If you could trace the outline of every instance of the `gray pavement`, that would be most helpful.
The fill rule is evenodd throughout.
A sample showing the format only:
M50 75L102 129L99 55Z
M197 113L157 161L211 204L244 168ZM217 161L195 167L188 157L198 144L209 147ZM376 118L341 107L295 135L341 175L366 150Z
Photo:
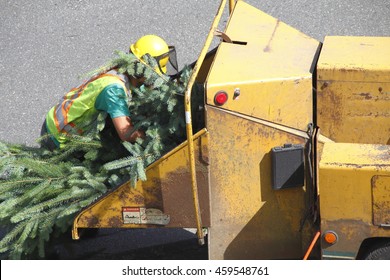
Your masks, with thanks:
M1 141L35 145L45 114L65 92L81 82L80 76L100 66L112 58L114 50L126 51L129 45L142 35L152 33L162 36L171 44L176 46L180 68L195 61L200 52L219 4L218 0L199 0L185 1L175 0L157 1L153 0L125 1L103 0L40 0L36 1L18 0L0 0L0 137ZM327 35L390 36L390 1L384 0L345 0L341 1L321 0L314 1L304 0L265 0L257 1L245 1L320 41ZM176 230L150 234L140 231L131 234L121 231L116 231L117 240L115 244L119 247L126 243L130 247L138 248L149 244L194 238L186 231ZM110 247L103 244L102 248ZM128 241L117 241L124 239Z
M1 0L0 23L0 92L2 99L0 105L0 140L35 145L45 113L66 91L80 83L80 76L100 66L113 57L113 50L127 50L129 44L144 34L153 33L158 34L177 47L179 63L181 67L196 60L203 44L220 1L200 0L184 1L176 0L156 1L152 0L134 1L94 0L41 0L37 1L15 0ZM390 36L390 2L386 0L346 0L340 1L322 0L316 1L304 0L294 1L252 0L247 2L322 42L325 35L353 35Z

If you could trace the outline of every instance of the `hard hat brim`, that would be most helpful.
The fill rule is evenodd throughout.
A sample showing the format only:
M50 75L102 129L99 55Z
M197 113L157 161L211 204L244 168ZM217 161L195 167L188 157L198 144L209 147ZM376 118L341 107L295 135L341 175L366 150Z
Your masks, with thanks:
M137 50L135 47L135 44L131 44L130 49L131 53L135 55L136 57L140 58Z

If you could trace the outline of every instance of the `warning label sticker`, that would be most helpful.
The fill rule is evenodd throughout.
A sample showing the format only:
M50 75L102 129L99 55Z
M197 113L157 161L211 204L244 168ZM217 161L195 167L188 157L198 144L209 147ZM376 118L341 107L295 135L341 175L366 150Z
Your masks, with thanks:
M164 225L168 224L170 220L170 216L163 213L161 210L152 208L138 207L123 207L122 209L123 219L123 223L126 224L151 224Z
M146 209L145 208L135 207L124 207L122 213L123 211L123 218L125 225L126 223L135 224L140 224L141 222L141 210L143 215L144 215Z

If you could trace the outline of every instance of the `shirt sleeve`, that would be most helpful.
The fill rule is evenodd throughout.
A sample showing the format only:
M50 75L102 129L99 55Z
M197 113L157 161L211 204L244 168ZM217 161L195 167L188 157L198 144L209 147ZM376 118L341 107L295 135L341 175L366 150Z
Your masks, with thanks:
M106 86L97 98L95 104L95 109L107 112L111 118L114 118L124 116L130 116L128 105L128 99L127 95L122 86L115 84Z

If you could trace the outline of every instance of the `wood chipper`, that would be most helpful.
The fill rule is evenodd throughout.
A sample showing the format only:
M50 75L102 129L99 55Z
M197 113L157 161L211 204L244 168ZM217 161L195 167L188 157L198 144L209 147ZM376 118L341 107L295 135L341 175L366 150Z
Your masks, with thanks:
M333 259L390 259L390 37L350 37L328 36L322 43L242 1L230 1L229 18L224 32L216 31L227 1L222 1L198 60L193 66L193 71L185 96L187 140L152 164L147 169L147 180L132 188L126 183L113 190L77 215L73 227L73 239L79 239L78 228L196 228L200 245L207 243L210 259L305 259L310 258ZM192 94L201 95L202 103L198 106L191 106ZM209 50L211 42L216 35L221 38L217 48Z

